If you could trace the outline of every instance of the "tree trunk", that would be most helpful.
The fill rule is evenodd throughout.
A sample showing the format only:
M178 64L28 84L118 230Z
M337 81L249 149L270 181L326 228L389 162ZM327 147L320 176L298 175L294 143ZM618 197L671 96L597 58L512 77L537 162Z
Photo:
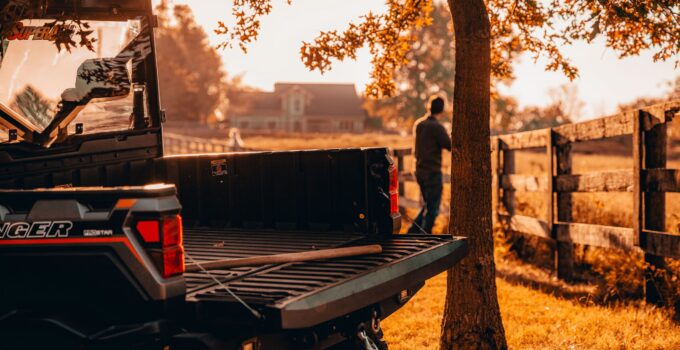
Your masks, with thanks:
M469 255L448 272L447 298L442 326L441 349L503 349L507 348L496 292L492 229L491 203L490 134L489 122L490 112L490 26L484 0L448 0L452 14L455 32L456 56L454 98L454 109L452 129L451 196L451 220L449 230L451 234L467 237L470 250Z

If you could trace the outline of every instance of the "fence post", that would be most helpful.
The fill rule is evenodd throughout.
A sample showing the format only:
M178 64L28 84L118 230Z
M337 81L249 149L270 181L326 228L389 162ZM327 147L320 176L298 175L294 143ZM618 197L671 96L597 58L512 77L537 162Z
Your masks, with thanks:
M649 130L645 130L643 119L653 117L641 110L638 119L640 134L638 142L642 145L642 152L638 152L640 158L635 161L640 164L638 168L639 186L640 192L635 200L639 203L642 222L638 225L639 245L644 251L646 245L643 232L645 229L658 231L665 231L665 192L646 192L644 185L643 169L665 168L667 157L667 124L663 122L655 125ZM644 253L645 267L645 298L648 303L662 305L664 301L661 291L660 281L656 277L654 271L666 269L665 259L661 256Z
M573 244L566 242L555 241L556 250L554 266L557 271L558 278L565 280L571 280L573 277L574 264L573 257ZM557 175L568 175L572 173L572 164L571 143L567 143L555 147L556 163L556 171ZM572 208L573 202L572 193L557 193L557 222L573 222L573 212Z
M492 146L494 149L495 153L492 154L492 166L495 170L495 175L494 180L492 184L496 202L495 203L494 212L492 216L493 218L494 227L500 222L500 218L499 218L501 206L501 194L502 180L501 157L501 141L499 137L492 137Z
M511 150L501 150L502 154L502 170L499 176L499 186L502 187L502 179L503 175L515 173L515 151ZM515 197L514 191L507 191L503 188L501 192L502 194L502 201L501 202L506 211L509 216L515 215L514 205ZM499 150L501 149L499 146Z
M553 239L553 243L556 244L557 242L556 230L553 229L554 217L554 194L553 190L554 178L554 145L553 132L551 128L546 130L546 147L547 167L546 171L547 179L546 186L547 184L546 193L546 221L548 229L551 233ZM553 261L556 262L557 256L557 250L555 245L553 245Z

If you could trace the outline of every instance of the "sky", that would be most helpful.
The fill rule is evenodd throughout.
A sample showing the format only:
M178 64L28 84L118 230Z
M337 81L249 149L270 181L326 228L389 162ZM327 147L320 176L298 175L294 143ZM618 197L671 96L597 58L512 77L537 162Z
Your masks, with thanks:
M237 48L220 50L227 71L231 76L242 74L244 83L265 90L272 90L275 82L304 82L355 83L360 93L368 80L371 68L368 50L362 50L355 61L339 62L333 65L333 70L323 75L308 71L301 62L299 51L302 41L311 42L320 31L336 29L343 30L350 21L355 21L369 11L380 12L385 9L383 0L295 0L288 6L285 0L273 0L273 12L262 20L262 29L258 41L249 45L247 55ZM592 44L579 43L571 47L565 47L564 52L580 70L580 77L572 82L558 72L546 72L544 60L535 61L528 56L522 56L514 66L516 78L511 86L501 88L503 92L515 97L522 106L544 106L550 103L549 90L564 84L575 84L580 98L585 104L581 120L589 119L616 112L617 106L643 96L658 96L669 90L666 84L680 74L673 60L665 62L652 62L652 52L644 52L639 56L619 60L615 51L605 47L602 39ZM222 38L214 33L218 19L230 24L230 0L173 0L177 4L189 4L194 11L197 21L205 27L212 44L220 43Z

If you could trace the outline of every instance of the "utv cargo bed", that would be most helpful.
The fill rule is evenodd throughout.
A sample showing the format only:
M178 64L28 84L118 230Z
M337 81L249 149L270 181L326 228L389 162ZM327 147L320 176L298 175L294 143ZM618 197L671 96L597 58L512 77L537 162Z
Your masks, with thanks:
M264 315L264 320L268 325L285 329L294 329L310 327L373 304L378 304L392 298L396 305L406 302L420 287L420 282L453 265L468 253L464 240L447 236L425 235L395 235L378 239L372 239L358 234L294 232L263 232L251 233L214 230L188 229L185 233L185 248L188 262L204 262L213 260L285 253L354 245L379 244L384 248L381 254L332 259L328 260L225 270L213 270L208 274L204 272L186 273L187 300L193 307L193 311L198 319L210 319L216 316L236 313L244 316L231 318L248 324L258 321L228 292L227 288L241 299ZM393 310L383 310L383 318Z

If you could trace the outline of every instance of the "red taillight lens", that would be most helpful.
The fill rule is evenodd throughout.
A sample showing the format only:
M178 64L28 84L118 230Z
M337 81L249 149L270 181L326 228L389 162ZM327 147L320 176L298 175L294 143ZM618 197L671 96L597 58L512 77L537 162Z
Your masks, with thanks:
M398 213L399 211L399 199L398 201L399 196L398 193L394 193L396 194L390 194L390 213L393 214Z
M183 274L185 270L185 261L183 245L183 233L181 216L175 215L173 216L165 216L160 219L150 220L141 220L137 222L135 227L142 238L156 266L164 278L168 278Z
M389 177L390 181L389 186L389 192L392 193L398 193L398 172L397 167L393 166L392 165L389 169Z
M390 207L390 213L394 214L399 212L399 190L398 169L393 164L389 169L389 185Z
M182 241L183 232L182 229L182 223L181 216L177 215L169 217L163 218L162 222L163 230L163 238L162 236L163 247L181 246L183 242Z
M137 221L136 228L146 243L156 243L160 241L159 222L155 220L151 221Z
M163 271L162 273L164 278L167 278L182 274L185 272L185 266L184 251L182 246L174 246L176 247L163 248L162 257L163 255Z
M184 273L185 269L185 263L183 245L182 247L183 239L182 221L179 215L168 217L164 217L161 222L163 235L162 236L163 276L165 278L170 277Z

